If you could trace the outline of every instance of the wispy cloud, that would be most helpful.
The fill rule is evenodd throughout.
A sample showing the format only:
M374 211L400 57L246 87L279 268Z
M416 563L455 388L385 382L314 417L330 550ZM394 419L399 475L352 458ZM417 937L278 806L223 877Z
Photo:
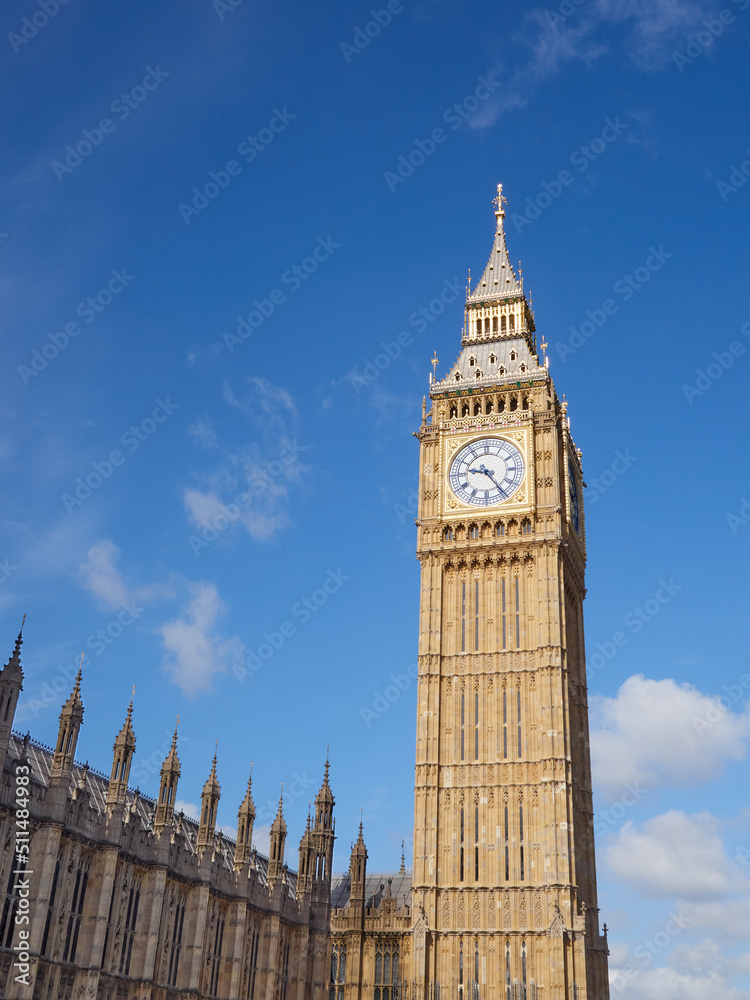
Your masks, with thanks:
M243 383L242 391L236 391L228 381L223 384L222 395L228 406L242 414L252 428L257 440L237 448L223 448L212 426L199 421L190 428L192 438L203 447L216 448L223 452L223 464L207 472L194 475L195 484L185 488L182 495L183 505L190 524L200 530L209 531L226 520L228 508L235 512L231 523L241 525L256 541L270 541L290 523L291 488L300 485L307 469L299 459L304 449L298 445L296 435L300 425L299 414L291 394L263 378L250 378Z
M205 582L191 582L187 584L190 599L176 618L160 626L159 630L165 650L164 665L173 682L189 697L212 690L212 683L216 674L224 672L230 657L241 655L243 647L238 635L226 639L217 632L217 623L225 608L213 583Z

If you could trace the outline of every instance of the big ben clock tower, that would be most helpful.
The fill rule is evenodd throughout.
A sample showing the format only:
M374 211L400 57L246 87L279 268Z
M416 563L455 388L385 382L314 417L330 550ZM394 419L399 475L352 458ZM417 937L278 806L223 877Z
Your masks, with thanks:
M421 593L415 799L412 960L416 996L430 1000L603 1000L609 997L606 935L600 934L596 884L583 621L585 542L581 456L571 437L566 403L560 403L547 367L538 357L533 315L520 278L509 261L504 231L504 201L500 185L495 203L496 230L490 258L479 282L468 289L460 355L443 378L430 381L431 410L420 427L418 555L421 565Z

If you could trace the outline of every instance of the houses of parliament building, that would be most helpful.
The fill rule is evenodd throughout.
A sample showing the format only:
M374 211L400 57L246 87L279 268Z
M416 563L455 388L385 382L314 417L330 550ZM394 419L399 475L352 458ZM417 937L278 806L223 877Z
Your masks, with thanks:
M332 874L335 822L328 763L296 855L289 850L281 800L271 831L268 858L253 847L254 806L250 781L238 809L236 842L215 829L220 787L214 757L196 822L175 811L180 768L176 736L162 766L156 801L129 788L129 776L136 745L131 703L116 739L109 777L76 761L83 711L79 676L61 711L56 746L46 747L12 729L23 682L20 634L0 680L0 995L9 1000L572 1000L608 1000L607 932L600 932L597 900L582 603L586 557L581 460L545 360L538 352L532 310L506 248L504 199L498 187L493 246L482 276L467 292L460 354L443 378L432 377L419 428L418 557L421 566L413 869L370 874L361 824L345 875Z

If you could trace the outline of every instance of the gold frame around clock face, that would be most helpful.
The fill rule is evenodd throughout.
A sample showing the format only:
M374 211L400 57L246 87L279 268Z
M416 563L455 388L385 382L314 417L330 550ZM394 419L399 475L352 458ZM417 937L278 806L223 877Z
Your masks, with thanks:
M451 459L448 471L448 484L452 493L460 503L477 508L487 508L497 506L511 499L521 486L526 472L526 463L521 449L507 438L495 435L488 435L465 442Z

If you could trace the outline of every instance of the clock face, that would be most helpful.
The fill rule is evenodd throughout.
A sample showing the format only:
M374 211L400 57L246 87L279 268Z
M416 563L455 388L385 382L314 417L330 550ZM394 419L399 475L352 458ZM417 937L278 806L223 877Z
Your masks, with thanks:
M522 454L516 446L501 438L482 438L466 445L457 454L450 465L449 480L452 491L462 503L485 507L501 503L511 497L521 484L524 473L524 462Z
M571 517L576 533L580 534L580 525L579 502L577 483L569 463L568 468L568 479Z

